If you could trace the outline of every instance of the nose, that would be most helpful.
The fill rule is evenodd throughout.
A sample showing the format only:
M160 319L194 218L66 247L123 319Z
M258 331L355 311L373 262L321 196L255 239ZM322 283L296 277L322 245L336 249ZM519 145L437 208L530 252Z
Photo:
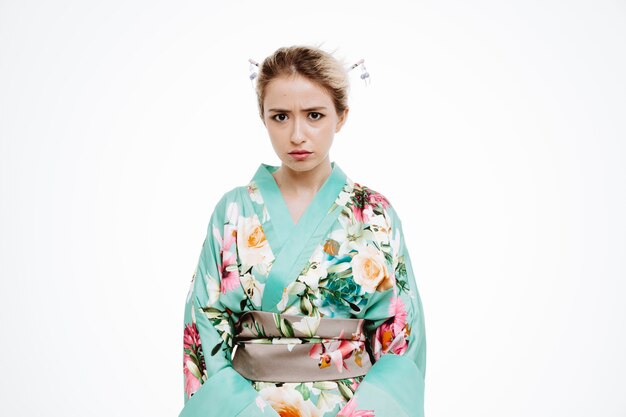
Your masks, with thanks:
M300 117L294 117L294 120L291 135L291 142L295 144L299 144L305 141L305 124Z

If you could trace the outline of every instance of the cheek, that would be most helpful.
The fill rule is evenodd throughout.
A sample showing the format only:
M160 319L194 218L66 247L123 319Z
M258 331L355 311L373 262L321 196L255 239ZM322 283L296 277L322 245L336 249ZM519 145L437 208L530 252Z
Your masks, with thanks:
M321 124L317 126L312 126L312 130L316 132L318 136L328 138L328 137L332 137L335 131L335 124L331 122Z

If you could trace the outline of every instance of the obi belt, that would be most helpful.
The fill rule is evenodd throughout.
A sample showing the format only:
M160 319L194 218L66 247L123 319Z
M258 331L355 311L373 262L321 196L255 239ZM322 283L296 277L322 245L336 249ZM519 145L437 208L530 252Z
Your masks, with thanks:
M240 374L251 381L278 382L328 381L365 375L372 365L369 354L366 349L366 335L362 332L365 319L311 317L252 310L243 313L234 327L232 358L232 366Z

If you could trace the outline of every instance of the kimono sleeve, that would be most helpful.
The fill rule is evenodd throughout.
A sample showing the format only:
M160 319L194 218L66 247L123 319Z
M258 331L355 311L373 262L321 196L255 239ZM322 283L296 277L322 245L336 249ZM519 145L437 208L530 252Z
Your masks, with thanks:
M235 249L229 236L224 235L230 232L226 219L229 204L224 196L217 205L211 217L197 266L185 304L183 352L184 396L184 406L178 417L214 416L225 417L237 417L278 416L268 404L263 401L249 381L233 369L230 358L232 334L232 326L231 319L226 309L219 301L221 276L229 267Z
M424 417L424 384L426 360L426 344L424 318L422 305L400 221L394 209L389 207L391 230L390 240L392 251L393 267L396 283L389 305L390 317L378 325L371 344L376 361L355 391L351 400L337 416L349 416L358 411L364 411L364 415L379 417Z

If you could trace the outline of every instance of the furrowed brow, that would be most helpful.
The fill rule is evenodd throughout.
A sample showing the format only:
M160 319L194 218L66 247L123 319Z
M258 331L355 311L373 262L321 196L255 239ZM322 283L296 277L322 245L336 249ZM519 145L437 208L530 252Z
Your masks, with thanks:
M305 112L324 110L327 110L327 107L322 106L318 106L316 107L312 107L304 109L301 110ZM290 113L290 110L276 108L272 108L267 110L270 112L286 113Z

